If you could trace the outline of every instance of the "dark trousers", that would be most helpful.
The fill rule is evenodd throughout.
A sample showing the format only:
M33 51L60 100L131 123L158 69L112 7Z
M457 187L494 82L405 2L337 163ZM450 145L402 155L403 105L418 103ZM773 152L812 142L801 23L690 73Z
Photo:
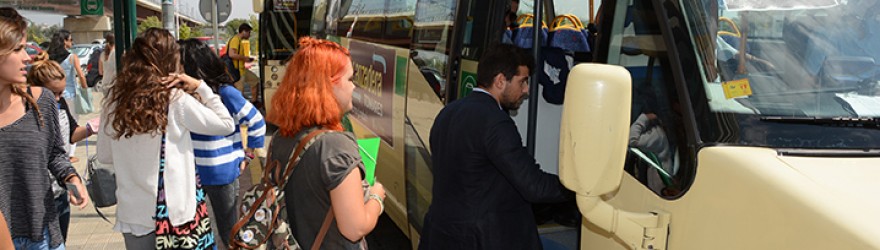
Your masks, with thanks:
M229 184L223 185L204 185L202 186L208 197L216 222L218 233L222 240L222 245L228 245L232 228L238 219L238 213L236 209L236 204L238 200L239 186L239 182L237 178L236 180Z

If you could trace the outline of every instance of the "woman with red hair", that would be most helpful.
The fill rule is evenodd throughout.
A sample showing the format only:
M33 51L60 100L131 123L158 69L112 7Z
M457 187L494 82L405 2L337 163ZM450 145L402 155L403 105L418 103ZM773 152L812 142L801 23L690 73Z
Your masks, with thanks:
M323 129L334 131L320 135L303 153L285 187L288 222L291 226L293 235L303 249L311 249L315 243L325 249L365 249L366 243L363 239L376 225L378 218L384 210L385 189L379 181L370 187L365 180L363 166L354 134L342 131L341 120L344 114L352 109L352 94L355 86L352 81L353 71L349 51L334 42L306 37L299 39L299 48L286 69L286 74L272 101L273 111L266 119L278 126L279 130L270 145L270 162L277 161L280 166L285 166L300 140L313 131ZM335 223L331 223L323 240L316 241L324 220L335 215Z

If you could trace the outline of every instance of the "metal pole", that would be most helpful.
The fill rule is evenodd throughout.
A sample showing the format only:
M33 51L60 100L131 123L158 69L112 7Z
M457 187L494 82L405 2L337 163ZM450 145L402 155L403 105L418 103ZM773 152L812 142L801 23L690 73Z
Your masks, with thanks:
M126 49L130 49L137 35L138 20L137 19L137 9L136 0L124 0L126 3L125 7L126 29L125 31L127 35L125 39Z
M211 19L213 27L214 47L216 51L216 52L219 56L221 49L219 43L219 27L217 19L218 19L217 0L213 0L212 3L212 12Z
M125 36L129 35L125 31L125 4L121 1L116 1L113 6L113 10L115 42L116 46L115 55L116 61L115 59L117 69L122 69L122 52L126 50L129 47L125 43Z
M177 30L177 38L180 39L180 18L179 11L180 7L179 4L179 0L174 0L174 9L175 7L174 16L175 30Z
M537 112L539 100L538 87L538 82L539 74L542 64L540 60L541 34L543 16L542 12L543 0L534 0L534 27L533 56L535 66L530 79L528 119L526 144L528 152L533 156L535 156L535 147Z
M174 14L175 10L174 5L174 0L162 0L162 16L163 28L167 30L176 38L178 37L177 31L176 31L175 27Z

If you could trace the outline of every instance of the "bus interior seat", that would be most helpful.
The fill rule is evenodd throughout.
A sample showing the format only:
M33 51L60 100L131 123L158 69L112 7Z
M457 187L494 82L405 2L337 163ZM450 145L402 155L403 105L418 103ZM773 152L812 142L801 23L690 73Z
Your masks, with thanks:
M568 14L557 16L551 24L550 31L549 46L575 52L590 52L591 50L588 40L589 32L577 16Z
M815 50L825 50L820 48L830 49L837 52L839 49L832 40L833 35L828 35L834 32L828 29L835 27L838 20L821 12L810 15L804 15L792 18L783 24L783 39L786 46L789 50L788 54L793 55L796 62L814 76L818 73L819 68L812 68L810 67L820 66L822 63L812 66L807 62L808 51Z
M819 74L821 86L828 88L842 87L846 88L851 87L856 87L865 82L875 80L877 68L874 58L863 56L831 56L825 60Z
M517 22L519 25L513 32L512 39L515 46L526 49L531 49L533 45L534 41L534 18L532 14L522 14L517 18ZM542 47L546 46L547 42L548 34L548 30L547 26L545 22L541 21L541 39L540 43Z

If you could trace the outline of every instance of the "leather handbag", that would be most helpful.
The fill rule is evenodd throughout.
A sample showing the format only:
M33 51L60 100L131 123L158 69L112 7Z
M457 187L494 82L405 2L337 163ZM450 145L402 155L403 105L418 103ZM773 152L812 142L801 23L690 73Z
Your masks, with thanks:
M85 185L92 202L98 215L106 221L111 222L98 208L102 208L112 206L117 204L116 190L117 188L115 174L115 170L113 166L99 163L97 159L97 155L88 156Z
M108 166L97 161L97 155L93 155L88 159L87 174L88 177L86 186L90 197L95 207L103 208L115 205L117 203L116 194L116 186L115 171L112 166Z

